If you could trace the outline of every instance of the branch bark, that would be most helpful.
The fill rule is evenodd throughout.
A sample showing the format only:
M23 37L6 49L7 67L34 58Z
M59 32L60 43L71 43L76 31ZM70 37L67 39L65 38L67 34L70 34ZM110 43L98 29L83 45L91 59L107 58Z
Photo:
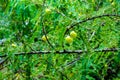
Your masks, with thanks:
M82 50L61 50L59 51L37 51L25 52L17 53L13 54L16 56L23 55L28 55L41 54L47 54L51 53L58 54L81 54L88 51L84 50L86 51ZM116 52L120 49L118 48L108 48L104 49L95 49L94 52ZM7 55L0 55L0 57L5 57L9 55Z

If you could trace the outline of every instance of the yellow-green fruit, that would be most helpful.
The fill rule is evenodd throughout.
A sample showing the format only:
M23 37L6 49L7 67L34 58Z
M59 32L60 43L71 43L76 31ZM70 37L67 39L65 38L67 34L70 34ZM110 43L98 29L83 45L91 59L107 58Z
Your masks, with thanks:
M71 31L70 34L70 35L72 38L76 38L77 37L77 33L75 31Z
M49 14L51 13L51 9L47 8L46 7L45 11L48 15Z
M12 43L12 47L16 47L16 44Z
M111 5L114 6L115 6L115 2L112 2Z
M68 43L72 43L73 41L73 39L69 36L68 35L65 39L66 42Z
M92 0L93 4L95 1L96 0Z
M43 35L42 38L43 41L47 41L48 37L48 36Z
M70 15L73 13L71 12L67 13Z
M109 0L111 2L114 0Z

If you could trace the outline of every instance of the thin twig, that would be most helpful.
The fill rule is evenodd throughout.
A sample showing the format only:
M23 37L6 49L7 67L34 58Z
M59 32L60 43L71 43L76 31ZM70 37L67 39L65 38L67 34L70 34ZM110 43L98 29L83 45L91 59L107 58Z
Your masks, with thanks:
M41 15L41 19L40 19L43 32L47 41L47 42L52 49L53 47L53 46L50 42L47 37L47 33L44 25L43 24L43 18L44 16L42 11ZM45 6L45 1L47 0L44 0L43 5L43 11Z
M113 16L116 17L120 17L120 15L112 14L103 14L105 15L96 16L89 18L86 19L73 24L67 27L69 28L66 29L70 29L79 24L92 20L99 18L105 17L109 17Z
M47 33L44 26L43 27L43 32L48 43L51 48L54 48L52 44L50 42L47 37L47 34L45 33Z
M5 59L0 61L0 65L4 64L8 59L8 57L6 58Z
M93 20L98 18L107 17L113 17L111 16L116 17L120 17L120 15L114 14L104 14L102 15L96 16L89 18L86 19L72 24L68 26L64 33L64 37L63 35L64 38L66 34L71 28L77 27L77 25L84 23L88 21ZM62 46L64 50L64 42L62 40Z

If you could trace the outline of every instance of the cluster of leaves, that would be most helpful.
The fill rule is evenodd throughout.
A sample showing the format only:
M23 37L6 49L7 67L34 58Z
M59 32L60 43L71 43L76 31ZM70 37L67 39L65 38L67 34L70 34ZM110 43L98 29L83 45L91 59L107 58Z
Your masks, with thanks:
M59 80L63 79L68 80L104 80L111 79L118 80L120 77L120 55L119 51L117 52L94 52L94 49L116 48L120 48L120 31L119 33L120 27L120 16L117 15L120 15L120 0L103 0L105 1L99 0L1 0L0 3L0 60L0 80L7 79L18 79L22 80L27 79L27 80L31 79L40 80L38 79L47 80L45 79L52 80ZM61 50L83 50L83 51L87 50L88 51L81 54L65 54L67 53L60 54L56 54L53 52ZM47 54L33 55L35 54L29 55L26 54L22 55L16 55L14 54L23 52L27 53L33 51L53 51L52 53ZM65 40L68 35L70 35L71 31L76 32L76 38L71 42L67 43ZM103 15L105 14L115 14L116 16L102 16L99 15ZM8 55L3 57L2 55ZM100 16L101 17L94 17L96 16Z

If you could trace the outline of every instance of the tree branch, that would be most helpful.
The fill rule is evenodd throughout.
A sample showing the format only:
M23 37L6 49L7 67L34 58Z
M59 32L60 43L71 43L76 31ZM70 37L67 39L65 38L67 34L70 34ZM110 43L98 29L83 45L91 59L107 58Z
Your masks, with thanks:
M86 51L80 50L64 50L62 51L37 51L25 52L17 53L13 54L16 56L23 55L28 55L41 54L47 54L51 53L58 54L81 54L88 51L84 50ZM95 49L94 52L116 52L120 49L118 48L108 48L104 49ZM0 55L0 57L6 57L8 55Z

